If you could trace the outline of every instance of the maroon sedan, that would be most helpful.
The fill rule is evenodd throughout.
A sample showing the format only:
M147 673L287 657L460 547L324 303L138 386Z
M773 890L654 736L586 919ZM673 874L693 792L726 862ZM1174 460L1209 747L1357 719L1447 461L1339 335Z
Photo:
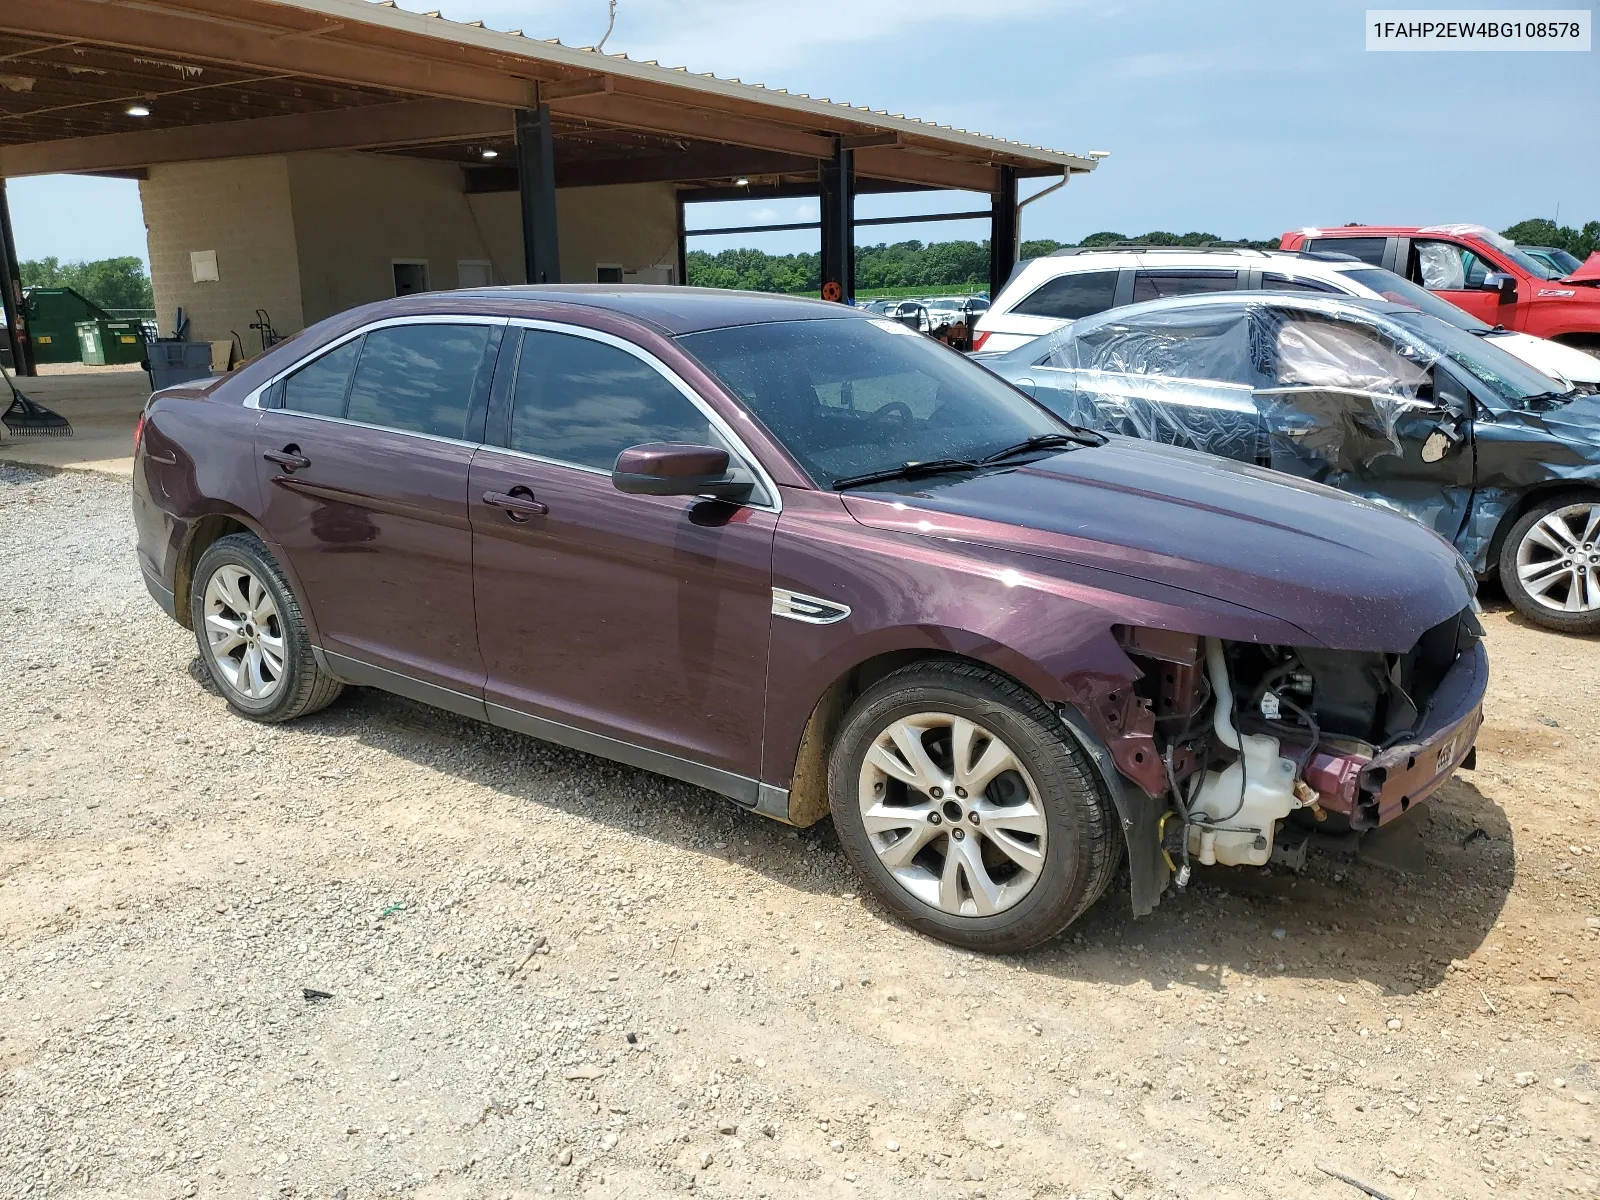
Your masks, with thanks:
M419 295L358 309L313 327L227 377L158 392L141 421L133 483L140 561L151 594L187 628L226 702L255 721L288 721L330 704L346 684L370 686L703 786L766 816L802 826L832 814L845 851L884 904L914 926L956 944L994 951L1023 949L1057 933L1102 895L1126 851L1134 911L1147 912L1192 863L1259 864L1307 822L1368 829L1397 815L1471 761L1487 673L1470 574L1452 548L1412 519L1286 476L1212 457L1074 428L975 364L894 322L822 302L694 289L562 286Z

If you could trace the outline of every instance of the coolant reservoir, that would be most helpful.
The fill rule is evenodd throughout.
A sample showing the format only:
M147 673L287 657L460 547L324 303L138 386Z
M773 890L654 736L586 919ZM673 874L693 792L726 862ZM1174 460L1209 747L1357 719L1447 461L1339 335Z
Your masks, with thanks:
M1276 822L1300 805L1294 791L1297 764L1280 756L1280 741L1268 735L1242 734L1232 723L1233 693L1222 643L1214 638L1206 638L1207 671L1215 694L1213 721L1217 740L1225 747L1239 751L1237 760L1221 771L1208 771L1189 807L1188 850L1204 864L1262 865L1269 861L1276 832Z
M1214 828L1189 825L1189 850L1201 863L1229 865L1264 865L1269 859L1278 821L1300 805L1293 789L1297 767L1293 761L1279 756L1280 740L1267 735L1240 735L1239 758L1221 771L1207 771L1196 798L1190 804L1190 817Z

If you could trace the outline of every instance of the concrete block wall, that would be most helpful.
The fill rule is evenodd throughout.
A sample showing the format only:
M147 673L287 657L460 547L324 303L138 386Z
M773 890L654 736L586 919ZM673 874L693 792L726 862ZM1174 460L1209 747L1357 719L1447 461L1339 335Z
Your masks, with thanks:
M279 333L293 333L305 325L286 159L279 156L153 166L140 186L158 323L163 335L170 334L176 308L181 305L191 320L191 340L223 340L236 330L248 355L261 349L257 334L249 329L258 307L266 310ZM219 278L214 282L193 282L190 252L215 251Z
M519 199L515 192L467 196L460 166L447 162L374 154L318 152L154 167L141 187L158 315L164 333L169 331L176 305L189 313L193 340L220 340L237 330L249 355L260 350L259 337L248 328L258 307L267 310L276 329L285 335L352 307L394 296L394 261L426 261L432 291L460 287L460 262L489 262L494 284L524 281ZM567 282L595 282L597 264L615 264L629 271L672 266L676 258L676 211L672 184L644 184L560 190L557 195L562 275ZM190 256L193 251L216 251L220 279L215 282L193 282Z

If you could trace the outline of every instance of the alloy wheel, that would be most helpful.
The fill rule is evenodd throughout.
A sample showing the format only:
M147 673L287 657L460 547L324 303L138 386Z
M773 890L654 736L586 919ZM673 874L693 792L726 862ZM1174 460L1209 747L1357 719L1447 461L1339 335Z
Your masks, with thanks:
M1587 613L1600 611L1600 503L1578 502L1552 511L1528 528L1516 550L1516 567L1519 581L1530 597L1540 606L1561 613Z
M920 901L952 916L987 917L1017 905L1039 881L1046 861L1046 816L1034 785L1016 753L999 736L974 721L947 713L924 712L895 719L876 736L861 765L858 792L861 817L874 852L901 888Z
M205 634L212 658L224 682L241 696L254 700L268 699L283 685L286 660L283 621L270 591L257 576L244 567L229 563L218 567L207 583L204 599Z

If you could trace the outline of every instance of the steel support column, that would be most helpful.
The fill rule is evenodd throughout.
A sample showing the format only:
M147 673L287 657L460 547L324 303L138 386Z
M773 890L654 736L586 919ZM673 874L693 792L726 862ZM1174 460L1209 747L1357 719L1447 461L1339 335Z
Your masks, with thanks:
M0 177L0 285L3 289L3 313L13 369L18 376L35 376L36 372L32 343L28 332L23 304L20 264L17 257L4 179Z
M1018 202L1017 173L1015 167L1003 166L999 168L999 189L991 198L990 271L989 295L992 302L1008 281L1018 261L1020 228Z
M528 283L559 283L561 279L550 112L548 105L541 104L536 110L517 110L515 122L526 279Z
M674 282L679 286L688 286L686 204L682 191L677 191L675 197L676 219L676 263L677 277Z
M854 151L840 146L836 138L834 158L820 161L819 199L821 234L821 274L823 298L850 304L854 294L854 206L855 190Z

